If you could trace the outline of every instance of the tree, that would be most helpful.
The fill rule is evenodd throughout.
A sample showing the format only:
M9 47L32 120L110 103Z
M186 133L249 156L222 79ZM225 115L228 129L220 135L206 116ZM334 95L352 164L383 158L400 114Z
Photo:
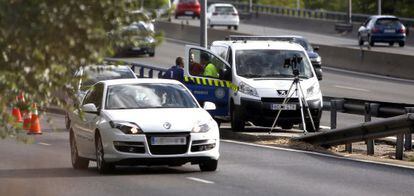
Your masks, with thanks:
M41 106L56 105L66 106L63 98L55 95L59 92L66 92L74 83L73 72L83 65L102 63L104 57L114 54L113 47L108 40L108 31L118 30L132 22L128 12L139 9L138 2L130 0L88 0L84 1L66 0L2 0L0 4L0 58L0 137L14 136L19 131L11 127L11 119L9 113L10 107L19 91L24 91L29 94L31 100Z

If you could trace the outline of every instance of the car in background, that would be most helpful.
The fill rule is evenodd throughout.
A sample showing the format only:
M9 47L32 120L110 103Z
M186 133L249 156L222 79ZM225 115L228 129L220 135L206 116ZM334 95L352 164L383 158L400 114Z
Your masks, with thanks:
M321 64L322 66L322 61L321 56L316 52L320 49L319 48L318 46L312 46L309 41L305 38L301 36L293 35L286 35L284 36L275 36L276 39L282 40L291 41L300 45L304 48L307 53L309 58L311 61L312 65L317 73L318 73L318 79L322 79L322 69Z
M78 81L76 82L76 86L73 90L74 96L75 94L76 99L71 101L75 108L79 106L79 104L82 100L91 86L98 82L103 80L126 79L136 79L137 77L133 71L129 66L125 66L119 65L120 66L110 65L92 65L88 66L82 67L73 75ZM71 128L70 127L71 117L71 112L66 112L65 119L65 124L67 129Z
M370 46L374 46L376 42L388 43L392 47L394 43L398 43L400 47L404 47L406 39L406 29L404 25L400 21L397 17L389 15L376 15L368 18L362 25L358 30L358 43L360 46L364 44L364 42L368 42Z
M191 16L193 19L197 17L198 18L200 18L200 10L201 12L200 4L198 0L179 0L177 4L176 3L175 16L176 19L181 16Z
M155 32L154 24L153 24L155 21L155 19L151 19L151 17L149 17L149 14L142 10L133 10L135 11L131 11L130 14L133 18L134 22L131 24L136 25L136 24L141 23L144 27L150 31Z
M236 8L232 5L230 4L216 3L210 5L207 10L207 17L208 25L212 28L215 26L227 26L228 29L231 29L232 26L236 31L238 28L240 19L239 18L238 12Z
M115 50L117 56L127 55L132 54L147 54L151 57L155 57L155 51L156 41L154 37L155 32L143 21L133 22L131 25L124 27L118 31L111 32L109 36Z
M100 173L105 173L115 168L116 165L157 165L180 166L186 163L198 164L201 171L215 171L218 165L219 153L219 131L217 123L206 110L215 110L215 103L205 102L203 109L188 89L180 81L161 79L132 79L128 80L109 80L96 83L88 92L82 102L81 113L77 113L74 118L69 132L72 164L74 169L87 169L90 160L97 162L97 168Z

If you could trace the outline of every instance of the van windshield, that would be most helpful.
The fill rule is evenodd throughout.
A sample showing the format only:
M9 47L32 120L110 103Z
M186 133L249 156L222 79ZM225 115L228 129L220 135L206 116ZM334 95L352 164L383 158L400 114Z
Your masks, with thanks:
M301 51L272 50L238 50L235 55L236 65L236 71L237 75L248 78L264 78L268 77L271 78L294 77L293 72L294 67L285 65L285 59L291 58L295 56L302 57L302 61L296 65L296 69L298 69L300 74L298 75L302 78L309 78L313 77L312 68L305 54Z

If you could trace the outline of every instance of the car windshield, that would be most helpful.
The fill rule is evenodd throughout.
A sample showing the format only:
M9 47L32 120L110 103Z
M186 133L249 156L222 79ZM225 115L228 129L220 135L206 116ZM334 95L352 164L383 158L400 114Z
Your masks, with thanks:
M285 77L294 77L293 73L294 65L285 65L285 60L291 58L295 56L302 57L302 61L295 66L299 71L299 76L303 78L309 78L313 77L311 65L307 59L305 54L301 51L277 50L238 50L235 57L236 59L236 71L238 75L243 77L250 78L261 78L272 77L270 78L278 77L276 78Z
M220 13L233 13L234 11L233 7L227 6L216 6L215 8L215 12Z
M106 109L136 109L159 108L197 108L198 106L195 100L191 96L190 94L183 86L175 84L123 84L121 85L113 85L108 87L107 95L106 100Z
M135 78L134 74L126 67L106 67L108 68L100 67L92 67L84 70L84 73L81 86L82 86L82 90L89 88L89 87L97 82L105 80L118 79L122 79Z
M390 26L395 27L400 26L401 23L400 22L397 18L381 18L377 20L375 24L377 26Z

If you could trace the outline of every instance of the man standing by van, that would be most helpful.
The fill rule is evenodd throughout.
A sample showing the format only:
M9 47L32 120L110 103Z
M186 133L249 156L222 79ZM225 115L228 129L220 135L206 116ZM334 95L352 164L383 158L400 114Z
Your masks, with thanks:
M206 77L219 78L219 73L215 65L210 62L210 56L206 53L201 53L200 56L200 62L204 67L203 77L204 76Z
M183 58L181 57L177 57L175 62L176 64L177 65L173 66L166 71L162 78L169 79L174 79L179 81L182 82L184 81L184 69L183 71L184 65Z

